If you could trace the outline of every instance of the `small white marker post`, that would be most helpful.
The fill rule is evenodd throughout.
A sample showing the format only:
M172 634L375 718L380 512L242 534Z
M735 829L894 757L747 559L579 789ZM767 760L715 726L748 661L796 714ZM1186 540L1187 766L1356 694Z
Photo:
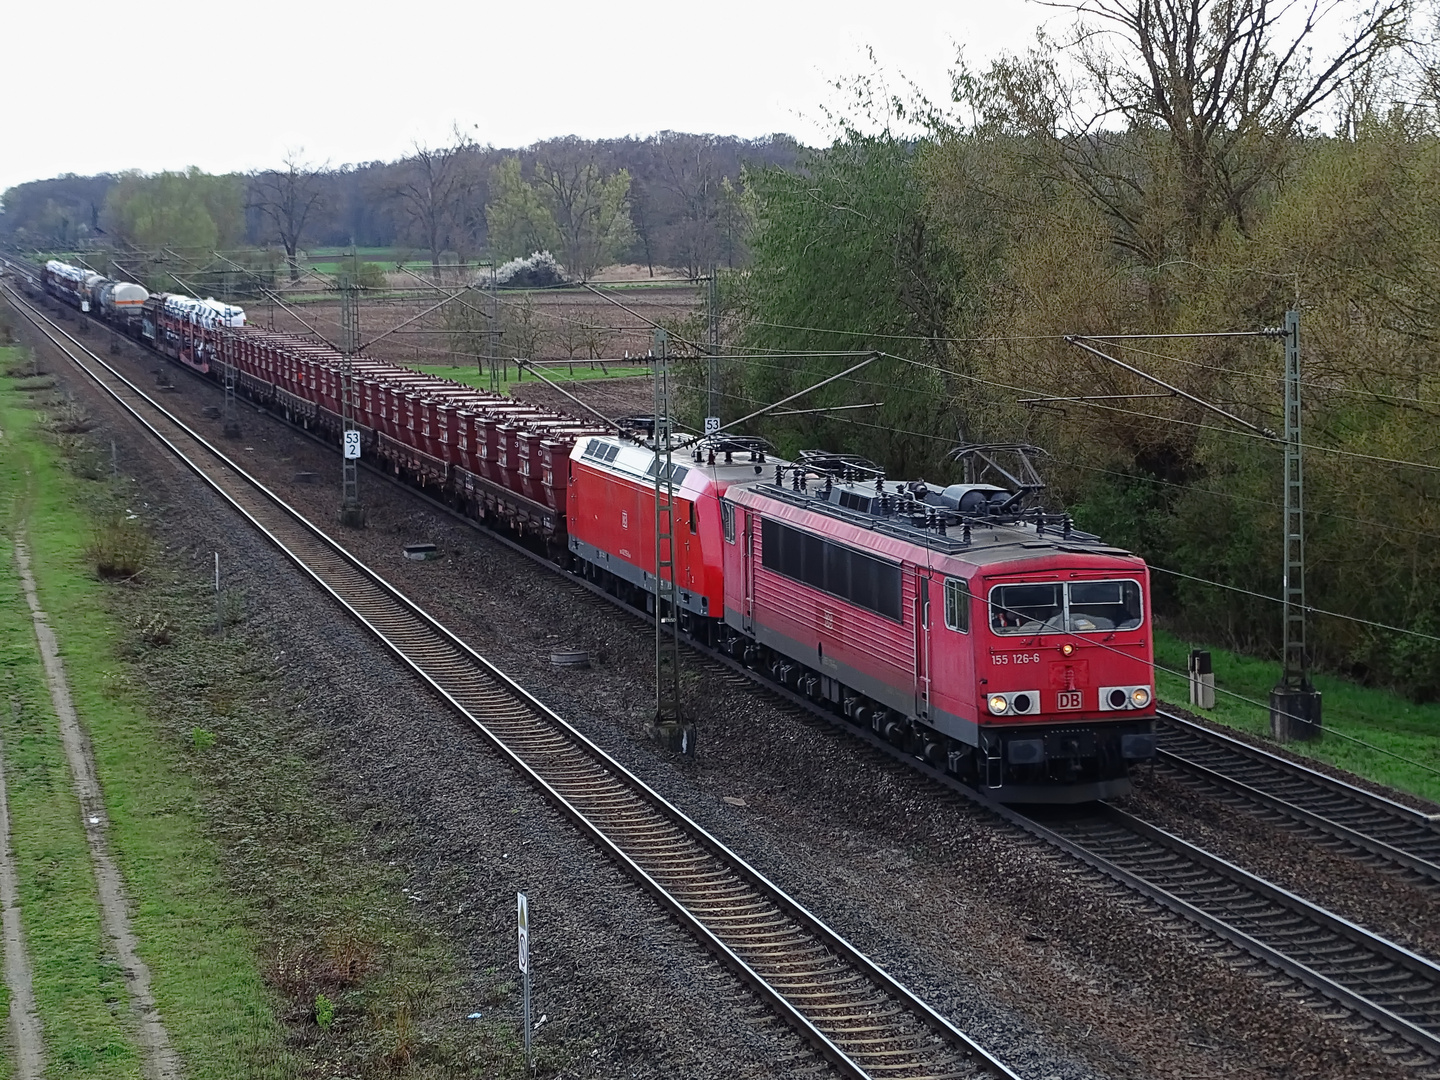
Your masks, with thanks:
M517 893L518 966L523 976L523 1012L524 1042L527 1068L533 1070L530 975L528 957L529 934L528 925L528 901L525 894Z
M214 587L216 602L217 628L217 636L223 633L223 622L220 591L220 560L218 552L214 552Z

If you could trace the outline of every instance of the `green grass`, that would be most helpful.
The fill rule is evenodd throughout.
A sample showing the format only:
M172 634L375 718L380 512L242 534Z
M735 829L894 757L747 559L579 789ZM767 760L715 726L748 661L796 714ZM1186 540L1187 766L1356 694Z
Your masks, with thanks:
M1380 783L1440 802L1440 704L1417 705L1394 693L1321 674L1313 679L1322 696L1324 737L1314 743L1287 743L1288 750L1314 757ZM1255 734L1269 735L1268 697L1280 674L1278 664L1211 648L1217 690L1215 710L1193 710L1214 721ZM1185 672L1188 653L1193 646L1163 631L1156 631L1157 692L1162 699L1185 708L1188 696ZM1182 673L1168 675L1161 667Z
M283 1064L283 1035L256 959L258 948L233 900L222 886L218 853L200 829L199 794L178 757L140 702L114 651L123 631L108 614L104 589L86 564L85 550L93 534L87 506L102 498L105 485L81 480L65 469L57 448L36 435L34 417L6 380L0 381L0 477L5 485L4 524L9 531L25 524L40 598L60 643L77 711L90 735L111 821L110 842L126 883L140 953L150 967L159 1009L190 1077L287 1076L293 1072L253 1068L260 1058ZM53 717L42 679L7 540L1 577L7 671L22 710L4 718L7 762L15 755L12 804L16 853L21 862L21 902L36 972L36 993L54 1076L140 1076L137 1054L123 1032L129 1003L118 971L101 946L94 880Z
M72 1077L139 1077L141 1061L126 1032L126 994L121 973L102 936L96 886L77 801L71 782L29 612L15 564L11 531L29 510L34 487L45 473L44 456L32 440L36 413L20 404L18 393L6 392L0 400L0 481L5 497L0 507L6 532L0 539L0 697L0 720L20 906L33 970L35 999L46 1043L49 1075ZM20 350L0 349L0 367L18 360Z
M611 362L604 366L598 361L587 360L574 362L573 371L570 366L562 363L544 365L539 368L546 378L553 382L562 383L603 380L651 375L651 368L640 366L621 366ZM491 385L489 370L480 371L473 365L458 366L438 365L406 365L413 370L449 379L480 389L489 390ZM541 381L533 373L527 374L512 363L501 364L500 390L504 393L513 393L514 387L534 384Z

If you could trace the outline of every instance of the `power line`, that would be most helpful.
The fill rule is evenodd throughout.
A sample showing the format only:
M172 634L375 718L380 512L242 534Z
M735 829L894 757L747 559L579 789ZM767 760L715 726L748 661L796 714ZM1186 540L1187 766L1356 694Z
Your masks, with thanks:
M1303 609L1306 613L1317 614L1423 639L1440 642L1440 636L1433 635L1377 622L1367 619L1308 606ZM1274 603L1285 604L1283 599L1247 589L1210 580L1159 566L1147 560L1149 569L1228 591L1242 594Z
M1440 401L1418 397L1406 397L1373 391L1331 386L1312 377L1306 383L1307 388L1327 394L1342 394L1369 400L1389 401L1401 405L1428 405L1440 407ZM1284 382L1282 376L1273 376L1223 367L1157 352L1122 343L1119 347L1149 357L1192 367L1200 368L1268 383Z
M1280 502L1189 484L1181 484L1141 474L1128 473L1073 461L1057 462L1059 468L1071 468L1178 489L1186 492L1190 491L1271 508L1280 508ZM1440 540L1440 534L1331 511L1308 509L1307 515L1346 521L1387 531ZM837 417L831 417L836 421L952 444L954 439L929 433ZM857 386L893 390L893 384L853 377L844 380ZM906 387L906 391L944 401L947 397L943 393L917 386ZM971 379L983 385L1004 389L1017 389L1004 384L956 373L961 378ZM787 370L777 365L763 363L759 365L775 370ZM724 395L748 402L759 403L757 399ZM1112 407L1111 411L1134 414L1130 410ZM753 359L749 357L730 357L730 359ZM1098 422L1104 419L1098 416L1091 419Z
M1274 440L1264 435L1132 410L1090 401L1078 401L1085 407L1115 412L1172 424L1177 424L1239 437L1243 437L1274 444ZM1440 465L1398 459L1329 447L1312 443L1303 443L1301 449L1374 462L1440 472ZM935 365L890 353L881 354L918 367L934 370L959 378L1039 396L1038 392L996 383L958 372L953 372Z
M1099 473L1160 486L1170 487L1187 492L1195 492L1271 508L1279 508L1284 504L1271 500L1262 499L1233 492L1222 491L1192 484L1182 484L1160 478L1068 461L1056 463L1059 468L1070 468ZM1440 534L1408 528L1390 523L1361 518L1332 511L1307 509L1305 514L1347 521L1383 530L1440 540Z
M1337 612L1307 606L1304 611L1381 629L1434 641L1440 641L1440 636L1432 635ZM1147 565L1150 569L1229 591L1243 594L1274 603L1284 603L1278 598L1247 589L1218 582L1162 567L1147 560ZM940 436L842 417L831 417L837 421L875 429L885 430L950 443L954 441ZM761 403L756 399L722 392L722 396L755 404Z
M1390 757L1440 777L1440 769L1412 759L1332 727L1325 727L1327 733L1386 756ZM1270 705L1217 685L1216 691L1245 703L1262 709L1272 716L1276 715L1307 724L1311 723L1310 718L1295 715L1275 708ZM1078 632L1063 628L1045 631L1051 633L1060 632L1083 642L1088 646L1098 648L1134 660L1133 654L1089 637L1082 637ZM1189 673L1166 667L1153 660L1146 665L1154 672L1162 672L1188 680ZM987 606L1029 619L1026 613L995 604L987 599ZM1360 719L1371 722L1367 716Z
M733 313L722 317L735 321L744 319L746 324L824 334L840 335L865 339L883 339L927 342L968 343L1061 341L1061 334L958 337L841 330L780 323L765 320L747 319L742 314Z

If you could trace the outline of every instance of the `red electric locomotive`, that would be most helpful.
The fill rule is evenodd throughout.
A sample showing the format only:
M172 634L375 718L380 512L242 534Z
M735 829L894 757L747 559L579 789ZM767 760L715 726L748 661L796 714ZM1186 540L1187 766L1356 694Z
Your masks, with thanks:
M725 624L721 643L773 671L778 679L1007 802L1071 802L1108 797L1128 791L1128 767L1154 756L1154 697L1147 571L1142 559L1074 530L1067 517L1023 507L1039 483L952 485L938 492L918 483L887 487L882 473L869 463L816 453L776 470L772 482L731 489L726 495Z

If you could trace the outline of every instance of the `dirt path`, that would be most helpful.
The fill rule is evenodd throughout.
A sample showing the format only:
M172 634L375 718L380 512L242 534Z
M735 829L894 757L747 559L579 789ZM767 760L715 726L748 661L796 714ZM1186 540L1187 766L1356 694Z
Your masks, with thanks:
M16 873L10 839L10 828L3 762L3 745L0 745L0 930L3 934L5 980L10 996L8 1027L17 1080L42 1080L45 1059L43 1036L34 1000L32 972L21 920ZM16 707L12 698L11 707Z
M40 645L46 677L59 723L62 741L76 791L98 885L102 927L115 948L125 979L138 1029L138 1038L148 1080L181 1080L183 1074L178 1056L173 1051L152 993L148 968L138 955L137 940L131 928L122 877L107 845L108 818L89 743L76 715L55 637L39 604L27 547L18 536L15 541L16 560Z

